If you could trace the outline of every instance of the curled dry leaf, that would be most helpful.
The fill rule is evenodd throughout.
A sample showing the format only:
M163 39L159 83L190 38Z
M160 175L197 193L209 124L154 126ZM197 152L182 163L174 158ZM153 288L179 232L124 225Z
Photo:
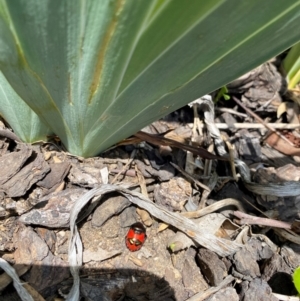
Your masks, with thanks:
M218 237L224 237L228 238L232 232L239 228L230 222L223 214L217 213L211 213L211 214L204 216L193 221L198 225L199 229L203 230L207 233L218 236ZM196 245L194 241L184 233L178 231L175 235L168 240L167 245L171 250L172 252L176 252L190 247L191 246Z
M275 133L270 134L265 141L266 143L275 149L282 153L286 155L295 156L300 156L300 148L290 145L283 139Z

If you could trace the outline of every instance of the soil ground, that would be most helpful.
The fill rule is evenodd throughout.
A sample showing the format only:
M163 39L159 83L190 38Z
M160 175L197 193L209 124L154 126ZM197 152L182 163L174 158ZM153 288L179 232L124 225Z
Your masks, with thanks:
M75 157L63 151L57 141L32 146L17 142L4 134L0 141L0 254L15 270L35 300L64 300L69 292L73 282L69 269L70 213L76 201L92 189L107 184L119 185L134 193L138 192L157 206L147 210L117 192L109 192L99 199L87 203L80 212L77 223L83 246L82 266L80 270L80 289L82 300L151 300L155 301L214 300L280 300L279 294L289 296L296 295L291 278L293 272L300 264L299 214L300 206L299 175L299 106L294 96L286 90L283 77L277 72L277 61L263 65L227 86L231 100L226 101L221 97L215 105L208 99L203 99L177 111L142 130L149 134L143 142L140 135L135 136L134 141L126 141L97 157L86 159ZM131 225L137 222L145 224L147 238L139 251L133 252L126 248L125 239ZM0 276L0 300L21 300L15 291L10 279L4 271ZM201 232L211 236L211 244L203 242L184 223L188 217ZM215 154L218 159L208 160L206 150ZM271 129L257 120L257 116L278 130ZM216 248L214 237L225 243ZM233 99L238 99L246 109Z

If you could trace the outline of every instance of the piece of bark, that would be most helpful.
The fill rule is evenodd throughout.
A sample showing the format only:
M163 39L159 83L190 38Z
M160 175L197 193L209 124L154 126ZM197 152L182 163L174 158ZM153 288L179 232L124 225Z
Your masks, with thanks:
M50 171L41 181L37 182L37 185L47 189L50 189L60 184L64 179L68 173L70 169L71 165L67 162L64 162L60 163L50 163L50 167L51 169Z
M35 262L30 271L23 276L23 279L35 288L39 293L46 288L56 285L60 283L64 280L69 277L70 274L67 262L65 262L59 257L55 256L49 251L48 255L42 260Z
M35 231L30 227L23 226L15 233L14 238L15 246L16 250L14 254L14 257L16 264L25 264L30 265L34 264L38 261L42 260L48 255L49 251L47 244L43 241Z
M127 200L124 196L115 196L111 195L107 197L105 201L98 206L93 215L92 220L92 225L95 227L100 227L111 217L121 212L127 207L131 205L131 202Z
M183 206L191 195L192 191L191 184L187 181L180 177L176 177L167 182L164 182L156 186L154 190L155 202L159 205L161 205L171 211L181 211L183 208Z
M50 170L49 164L45 161L43 154L38 153L36 157L33 161L29 163L25 166L16 174L2 186L3 189L9 197L20 197L24 195L31 187L34 184L45 176Z
M32 154L32 150L29 148L25 147L21 147L19 151L6 154L0 157L0 184L2 185L5 183L17 173Z
M7 218L6 218L5 222L1 224L0 239L0 251L8 251L10 252L14 250L14 247L13 236L15 232L18 228L19 226L17 222L17 218L15 217L9 217Z
M84 189L79 188L77 189L67 189L63 191L57 193L53 193L41 199L41 203L39 205L44 202L47 204L44 207L35 209L33 209L29 212L22 215L19 219L22 223L29 224L38 225L51 228L58 228L69 227L70 212L76 200L88 191Z
M37 228L35 229L38 235L45 241L51 252L54 252L55 248L56 239L56 235L55 232L45 228Z
M278 300L272 293L272 291L269 285L264 280L257 278L255 279L249 283L248 281L244 281L241 286L242 290L240 294L240 300L247 301L254 301L252 300L259 301L278 301Z
M8 150L9 146L9 143L7 141L0 139L0 157L1 157L9 152Z
M278 254L275 253L270 259L266 261L263 267L262 274L262 279L266 281L269 281L272 276L276 273L280 272L289 274L291 275L292 274L294 269L287 264L283 257Z
M129 227L137 221L137 218L136 209L134 206L130 206L126 208L125 208L120 215L120 226L123 228Z
M280 91L282 92L286 89L283 84L282 77L274 64L268 62L261 65L240 77L229 84L227 86L229 93L238 94L242 94L242 100L248 108L254 109L259 108L263 106L264 111L272 112L276 112L278 105L282 102L281 95L285 93L279 93ZM271 102L266 106L266 103L269 101Z
M296 244L290 243L291 244L284 245L281 249L280 253L282 257L283 257L285 261L292 269L296 269L300 264L300 246Z
M68 177L71 183L84 187L91 187L91 188L96 186L102 184L102 180L99 168L96 168L85 163L83 163L76 165L72 165L70 172Z
M23 279L39 291L54 284L59 283L69 276L69 271L67 267L67 264L58 257L54 256L49 250L47 245L32 228L23 226L19 230L15 235L15 244L16 250L14 257L16 264L26 264L32 266L29 272L24 275Z
M17 135L11 131L7 129L0 129L0 137L2 137L6 138L20 142L21 142L21 141Z
M107 251L101 248L98 248L97 251L85 250L83 253L83 262L86 263L92 261L102 261L110 258L122 253L122 250L119 250Z
M182 278L183 284L185 287L190 293L191 294L195 294L201 291L205 291L209 287L205 280L204 279L196 263L195 259L195 255L196 251L192 248L190 248L185 256L186 258L183 264L182 274Z
M197 258L201 271L206 278L212 286L218 286L222 281L227 274L227 270L225 265L223 261L213 252L209 250L205 249L200 249Z
M255 238L251 237L245 246L245 248L253 254L253 259L254 257L256 261L264 260L265 259L269 259L273 256L274 252L272 250L270 246L269 246L263 241L257 238Z
M234 256L234 261L235 267L237 272L244 276L254 278L258 276L260 276L260 272L259 267L253 255L250 251L245 248L241 248L243 249L238 250Z
M144 177L148 178L151 177L157 178L161 181L167 181L171 179L175 176L175 168L168 163L165 164L159 167L161 168L158 170L149 165L144 164L143 162L139 160L135 160L135 162L137 165L139 170L140 170Z

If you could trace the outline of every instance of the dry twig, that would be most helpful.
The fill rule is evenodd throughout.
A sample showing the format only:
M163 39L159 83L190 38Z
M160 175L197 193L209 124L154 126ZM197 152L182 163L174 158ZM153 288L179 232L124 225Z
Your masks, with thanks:
M235 123L231 124L223 123L215 123L215 126L219 129L225 130L226 129L262 129L267 127L273 127L274 129L278 129L282 130L287 129L285 130L292 129L296 129L300 128L300 124L277 123L265 123L266 125L258 123ZM202 128L206 126L205 124L201 124L197 126ZM194 125L190 124L188 124L192 127Z
M238 223L241 224L263 225L265 226L272 227L287 229L291 229L291 224L284 222L268 218L264 218L250 215L239 211L234 211L233 214L241 220L237 220Z
M233 100L240 106L250 115L259 122L261 123L268 129L272 132L274 133L283 139L291 145L293 145L290 140L289 140L284 136L280 134L280 133L267 123L251 110L245 106L242 102L235 97L233 95Z

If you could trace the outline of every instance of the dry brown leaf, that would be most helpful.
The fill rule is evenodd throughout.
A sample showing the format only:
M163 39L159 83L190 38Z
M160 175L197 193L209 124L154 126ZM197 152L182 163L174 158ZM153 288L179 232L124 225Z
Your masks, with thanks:
M217 156L200 147L196 147L186 144L181 143L164 137L160 135L156 135L150 134L140 131L133 136L137 137L143 141L147 141L149 143L160 146L161 145L174 147L192 152L194 154L206 159L215 159L228 161L228 159L223 157Z
M291 145L287 144L287 142L280 137L275 133L270 134L265 141L268 145L272 147L278 151L286 155L295 156L300 156L300 148L295 147Z
M168 228L170 226L168 224L162 223L161 223L158 228L157 231L157 233L161 232Z

